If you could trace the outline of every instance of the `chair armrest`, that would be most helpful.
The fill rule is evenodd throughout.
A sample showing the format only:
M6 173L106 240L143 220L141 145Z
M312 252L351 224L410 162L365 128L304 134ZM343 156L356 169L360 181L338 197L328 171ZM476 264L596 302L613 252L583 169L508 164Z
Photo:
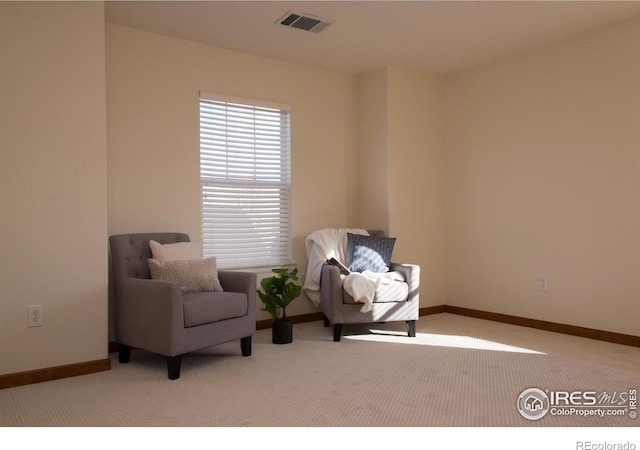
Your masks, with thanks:
M218 273L218 277L224 290L230 292L239 292L247 294L248 304L248 314L251 320L255 321L257 300L257 274L250 272L244 272L219 270Z
M222 286L225 291L234 292L239 292L256 294L257 286L257 277L256 273L219 270L218 273L218 277Z
M342 284L342 280L340 275L340 269L336 266L327 263L323 263L321 275L321 282L326 281Z
M134 347L139 348L169 356L181 354L183 347L184 313L181 287L176 283L148 279L124 278L116 287L118 292L115 310L116 337L118 342Z
M338 310L343 301L342 293L343 283L338 267L325 263L322 267L320 282L320 287L321 303L324 315L329 319L333 316L332 312Z
M396 271L400 273L404 276L406 281L408 285L409 290L408 301L419 301L420 270L420 266L415 264L407 264L391 262L390 271Z

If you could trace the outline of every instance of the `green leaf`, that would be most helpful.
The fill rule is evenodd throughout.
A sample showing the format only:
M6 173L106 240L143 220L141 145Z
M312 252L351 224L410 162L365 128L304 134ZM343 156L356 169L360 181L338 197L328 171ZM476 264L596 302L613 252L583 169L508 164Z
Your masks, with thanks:
M283 306L287 306L296 298L300 295L301 287L293 283L288 283L284 288L282 294L282 300Z
M277 268L271 270L275 275L270 277L266 277L261 280L260 285L262 289L257 291L258 295L266 307L262 310L268 312L274 319L278 318L281 312L285 318L285 308L296 298L301 294L301 287L293 282L297 280L298 269L296 268L290 271L285 268Z

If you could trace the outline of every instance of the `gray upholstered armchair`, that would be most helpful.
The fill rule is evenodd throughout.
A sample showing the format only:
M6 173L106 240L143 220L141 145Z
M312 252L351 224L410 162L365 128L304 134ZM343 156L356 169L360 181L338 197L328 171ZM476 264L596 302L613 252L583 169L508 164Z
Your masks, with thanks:
M180 377L181 355L215 345L240 339L242 356L251 356L251 341L256 329L256 291L257 277L255 273L224 271L217 271L223 292L183 292L180 285L174 282L152 279L148 262L152 256L149 241L154 240L163 245L190 241L189 236L182 233L141 233L116 235L110 237L114 299L116 341L119 345L119 362L125 363L129 362L132 347L167 356L168 379L176 379Z
M336 343L341 340L343 324L370 323L400 321L406 322L408 337L415 337L415 323L419 318L419 300L420 266L413 264L403 264L392 262L388 270L400 273L405 281L395 281L391 284L381 285L376 289L371 309L362 313L363 303L357 301L344 289L344 278L341 274L339 268L330 264L323 264L320 281L320 291L321 305L324 316L324 326L328 327L333 323L333 339ZM377 230L368 230L371 236L384 237L384 232Z

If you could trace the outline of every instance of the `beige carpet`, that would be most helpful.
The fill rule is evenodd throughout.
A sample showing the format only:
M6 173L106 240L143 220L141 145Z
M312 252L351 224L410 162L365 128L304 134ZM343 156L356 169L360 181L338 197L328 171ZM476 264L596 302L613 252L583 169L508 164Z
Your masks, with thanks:
M254 338L252 357L241 357L239 341L226 344L183 357L182 377L174 382L167 379L164 358L134 350L130 364L120 365L112 354L112 370L84 376L0 390L0 425L7 427L39 426L48 427L400 427L639 427L640 419L631 419L628 413L620 417L546 416L537 421L525 420L516 407L519 395L527 388L535 387L550 391L593 391L611 394L640 389L640 348L636 348L449 314L437 314L419 319L416 339L406 338L403 324L377 324L373 326L345 326L342 343L333 343L331 330L316 322L294 325L294 343L276 346L270 342L270 330L260 330Z

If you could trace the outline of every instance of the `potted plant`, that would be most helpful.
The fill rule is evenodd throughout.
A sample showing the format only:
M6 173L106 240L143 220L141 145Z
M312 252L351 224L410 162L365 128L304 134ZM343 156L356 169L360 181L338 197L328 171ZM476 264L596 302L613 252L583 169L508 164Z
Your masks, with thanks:
M297 274L299 269L295 268L291 271L285 268L280 269L272 269L274 276L263 278L260 283L262 290L257 291L258 295L265 306L262 310L268 312L273 319L272 326L272 342L276 344L284 344L292 342L292 324L291 320L286 318L286 307L301 294L301 287L293 282L298 280Z

